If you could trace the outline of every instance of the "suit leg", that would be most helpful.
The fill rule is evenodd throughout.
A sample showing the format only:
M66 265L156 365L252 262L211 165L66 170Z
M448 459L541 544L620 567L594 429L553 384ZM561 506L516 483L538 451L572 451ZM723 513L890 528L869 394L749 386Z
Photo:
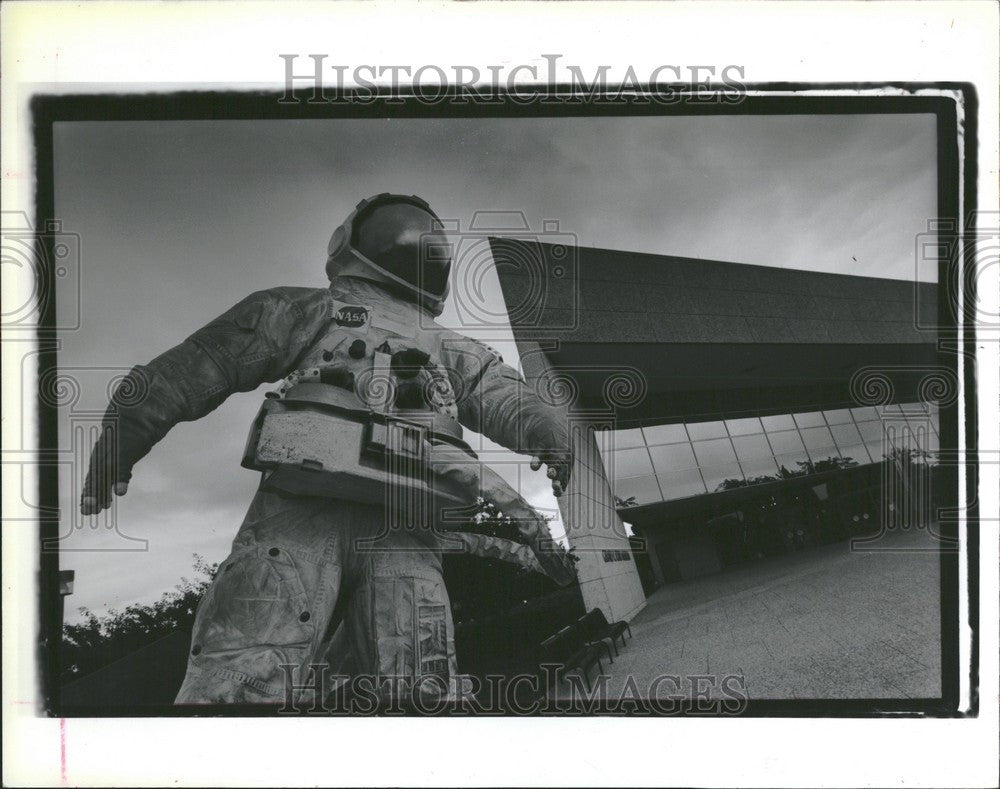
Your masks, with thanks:
M422 692L435 697L449 693L452 680L457 672L454 643L454 629L449 600L442 573L440 552L414 533L399 531L384 535L375 543L364 548L354 548L349 596L346 608L348 633L354 649L359 673L370 676L388 693L391 681L404 695L401 702L407 703L409 689L418 685Z
M306 687L318 678L310 665L323 661L331 615L337 600L343 572L343 544L337 524L357 518L351 504L301 497L287 497L259 490L232 547L198 609L186 675L175 704L284 704L292 699L309 705L315 698L315 689Z

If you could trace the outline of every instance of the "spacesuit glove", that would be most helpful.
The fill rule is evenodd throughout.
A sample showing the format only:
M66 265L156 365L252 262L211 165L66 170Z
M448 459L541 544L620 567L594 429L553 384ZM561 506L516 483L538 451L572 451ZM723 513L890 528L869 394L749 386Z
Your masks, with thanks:
M574 456L571 449L560 449L540 452L532 456L530 466L533 470L538 470L544 463L547 467L547 476L551 482L554 496L560 497L568 486L574 462Z
M122 464L114 427L105 425L100 437L91 454L88 473L84 485L80 503L81 514L86 515L96 514L109 507L112 499L112 490L118 497L126 494L131 476L131 465Z

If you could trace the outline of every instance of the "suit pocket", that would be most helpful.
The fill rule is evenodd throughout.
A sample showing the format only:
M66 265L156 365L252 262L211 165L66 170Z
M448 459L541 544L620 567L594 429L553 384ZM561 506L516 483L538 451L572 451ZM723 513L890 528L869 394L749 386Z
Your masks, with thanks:
M239 649L260 645L281 646L301 646L312 641L315 626L307 606L307 599L300 576L291 556L278 547L256 546L231 556L220 568L219 573L202 603L193 640L193 655Z

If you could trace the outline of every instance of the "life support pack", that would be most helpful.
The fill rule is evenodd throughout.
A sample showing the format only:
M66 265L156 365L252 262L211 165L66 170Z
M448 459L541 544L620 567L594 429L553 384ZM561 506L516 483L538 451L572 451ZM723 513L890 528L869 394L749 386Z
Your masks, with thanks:
M333 301L331 324L319 341L303 356L303 366L288 375L275 391L269 392L252 426L244 454L243 466L263 472L265 487L299 495L320 496L370 503L392 502L404 512L429 506L428 497L433 497L436 506L467 503L476 493L454 489L434 474L434 457L445 447L476 462L476 455L462 438L453 389L446 371L437 360L436 333L409 328L401 315L367 305Z

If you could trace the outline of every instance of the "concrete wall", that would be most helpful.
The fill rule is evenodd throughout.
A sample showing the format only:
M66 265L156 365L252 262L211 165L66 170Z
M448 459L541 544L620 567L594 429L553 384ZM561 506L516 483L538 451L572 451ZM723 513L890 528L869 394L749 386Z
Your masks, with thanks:
M570 544L580 558L576 568L586 609L601 608L610 621L629 620L643 608L646 601L624 525L613 506L613 497L596 444L594 426L578 421L573 427L576 460L569 489L558 501Z
M610 426L614 412L609 409L599 414L571 413L567 416L574 445L575 461L569 488L558 500L562 518L570 545L581 560L575 565L586 610L601 607L609 621L630 620L645 606L646 601L625 528L614 507L613 496L598 448L596 429L598 425ZM530 387L549 371L548 359L537 343L532 341L518 341L523 374Z

